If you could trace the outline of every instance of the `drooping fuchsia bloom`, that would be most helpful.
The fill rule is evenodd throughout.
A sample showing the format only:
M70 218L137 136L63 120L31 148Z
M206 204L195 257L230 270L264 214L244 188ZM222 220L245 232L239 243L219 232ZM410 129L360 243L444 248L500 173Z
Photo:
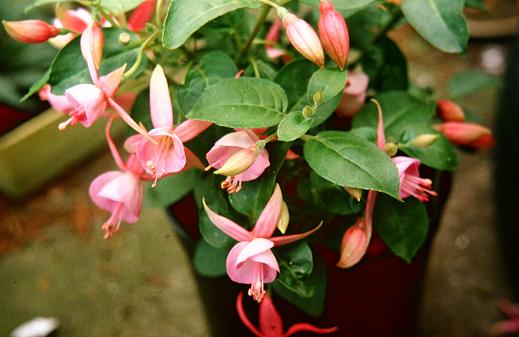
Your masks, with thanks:
M239 317L243 323L252 333L258 337L286 337L291 336L299 332L304 332L306 331L318 334L326 334L336 332L338 327L328 328L319 328L307 323L297 323L293 325L283 334L283 322L281 317L274 305L268 293L266 293L263 300L259 306L259 329L254 326L247 316L243 307L243 292L240 292L237 297L236 306Z
M481 125L473 123L455 122L445 122L434 126L440 132L450 141L455 144L464 146L475 149L485 149L493 147L495 143L494 138L490 129Z
M278 14L282 19L283 25L285 28L288 39L297 51L306 58L320 67L323 67L325 62L323 49L318 36L314 29L305 21L290 13L283 7L278 7Z
M97 206L113 214L110 217L101 227L105 232L105 239L116 233L119 229L121 222L134 223L139 219L142 203L143 189L142 180L149 180L137 159L134 155L130 155L126 163L122 160L110 135L111 119L107 122L106 132L106 136L109 147L116 163L120 170L118 171L110 171L100 175L91 184L89 190L90 197Z
M447 99L437 100L436 110L437 116L445 122L464 122L465 118L465 115L462 109L459 105L452 101Z
M258 219L253 229L249 231L231 220L220 215L212 211L203 200L205 210L212 223L226 234L238 242L230 251L226 263L227 275L235 282L245 284L252 284L248 294L253 297L256 301L260 302L265 294L264 288L264 284L273 282L277 276L279 271L279 266L275 257L271 250L275 246L279 246L291 243L304 238L316 231L321 225L305 233L272 237L277 225L282 209L282 196L280 186L276 185L274 192Z
M176 127L173 124L173 111L167 81L161 65L157 65L152 74L150 84L150 108L151 118L154 129L146 131L144 135L140 134L129 137L125 143L125 147L129 153L136 153L139 161L148 174L152 176L154 181L153 186L155 186L158 179L164 176L179 172L185 168L187 160L192 165L203 169L203 166L197 158L188 148L184 147L183 143L192 139L209 127L212 123L203 121L187 120Z
M353 117L356 113L360 111L364 105L366 97L366 92L368 88L369 81L369 77L365 73L361 71L353 71L348 73L348 80L345 88L342 95L340 103L336 110L336 114L341 117Z
M491 331L492 335L509 334L514 334L519 333L519 307L506 300L502 300L499 304L501 310L509 319L497 323L492 326Z
M55 27L41 20L23 20L21 21L2 21L5 29L9 36L14 39L20 42L27 43L42 43L47 41L51 38L56 36L59 34L59 30Z
M55 13L56 17L53 21L54 26L59 29L64 28L70 31L69 33L59 35L49 40L49 41L55 48L61 49L76 37L84 31L93 20L92 16L89 11L83 8L78 8L70 10L66 10L59 6L56 6ZM110 26L108 21L103 24L103 26Z
M222 188L227 189L229 193L238 192L241 188L242 182L254 180L259 177L270 164L268 152L264 149L258 148L258 143L260 139L253 131L246 129L230 133L220 138L206 155L209 165L208 169L212 167L217 168L216 174L222 174L227 176L226 180L222 183Z
M320 39L325 50L334 62L338 65L341 70L345 68L347 61L349 50L349 34L347 26L343 16L338 12L336 11L334 6L330 0L321 0L320 10L321 15L318 24Z
M134 32L138 32L142 31L145 27L146 23L149 22L153 15L155 8L156 0L146 0L137 7L137 8L133 10L128 19L127 25L128 29Z
M429 202L429 195L434 196L438 194L431 189L432 183L431 179L421 178L419 172L420 160L404 156L397 156L392 158L393 163L397 166L400 182L399 191L399 195L402 200L410 196L412 196L423 202Z
M49 84L45 84L39 91L38 93L40 100L44 101L48 101L52 108L58 111L63 113L68 114L74 110L73 106L67 98L66 96L62 95L54 95L51 91L51 87Z

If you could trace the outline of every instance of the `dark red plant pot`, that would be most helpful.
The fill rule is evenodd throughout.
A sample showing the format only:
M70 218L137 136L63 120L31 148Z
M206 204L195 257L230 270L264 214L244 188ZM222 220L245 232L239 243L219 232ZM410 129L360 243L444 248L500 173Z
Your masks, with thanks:
M309 322L321 327L338 326L338 331L330 336L365 337L416 337L417 320L426 267L432 241L437 230L441 214L450 189L450 174L440 173L435 178L440 182L437 189L439 196L427 205L431 223L428 239L410 264L393 255L378 235L374 234L367 253L361 262L353 268L345 270L337 268L338 253L324 246L314 246L315 250L323 257L326 263L328 275L328 284L325 310L320 317L311 317L278 296L274 296L274 301L284 320L285 328L296 322ZM238 292L247 290L247 286L236 284L225 277L217 278L205 278L195 274L200 295L214 336L253 336L243 325L236 314L235 303ZM175 224L174 226L189 254L193 254L195 242L200 236L198 229L198 214L194 198L190 195L173 205L169 210ZM251 301L244 301L247 312L252 319L257 318L257 306Z

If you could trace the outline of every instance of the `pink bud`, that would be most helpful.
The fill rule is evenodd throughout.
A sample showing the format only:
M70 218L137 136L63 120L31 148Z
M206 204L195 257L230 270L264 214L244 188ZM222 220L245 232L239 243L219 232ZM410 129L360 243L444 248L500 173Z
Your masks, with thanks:
M60 22L63 27L76 33L81 34L87 27L87 22L80 17L75 15L74 11L70 11L66 10L59 6L56 6L55 13L57 18Z
M321 43L317 34L313 28L305 21L283 9L278 11L278 12L282 18L283 24L286 30L287 36L291 43L297 51L310 61L321 67L324 67L324 54Z
M455 144L465 146L476 149L493 147L494 139L490 129L481 125L473 123L451 122L446 122L441 124L436 125L435 128L439 131L450 141Z
M55 27L46 23L46 22L39 20L25 20L21 21L2 21L5 29L8 34L14 39L21 42L26 43L41 43L45 42L49 39L59 34L59 30Z
M437 102L436 111L439 118L446 122L463 122L465 118L464 112L461 107L457 104L450 100L438 100Z
M156 0L146 0L138 6L130 15L128 22L128 29L134 32L138 32L142 31L145 27L147 22L149 22L153 15L155 8Z
M349 49L349 35L346 23L342 15L336 11L330 0L323 0L320 5L321 16L318 23L319 34L324 48L333 61L342 69L346 66Z
M366 225L364 218L359 218L355 224L347 229L347 230L344 234L341 245L340 261L335 265L340 268L347 268L351 267L359 262L365 254L366 251L369 244L370 236L371 236Z
M98 24L93 20L83 32L80 41L82 54L87 63L92 79L95 83L98 79L98 75L97 71L100 67L104 45L104 36L102 31Z

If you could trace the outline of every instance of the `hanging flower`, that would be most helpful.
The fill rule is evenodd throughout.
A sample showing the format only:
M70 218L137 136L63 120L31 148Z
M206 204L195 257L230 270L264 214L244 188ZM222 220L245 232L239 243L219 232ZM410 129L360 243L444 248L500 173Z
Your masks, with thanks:
M320 226L301 234L288 235L272 237L278 223L282 209L282 196L280 187L276 184L274 192L258 219L253 229L248 231L231 220L220 215L212 211L203 200L205 210L212 223L226 234L235 240L240 241L230 250L226 263L227 275L235 282L252 285L248 294L260 303L265 293L264 288L264 284L273 282L276 278L279 271L279 266L275 257L271 250L275 246L285 245L304 238L316 231Z
M400 182L399 191L399 195L402 200L410 196L412 196L423 202L429 201L429 195L434 196L438 194L432 190L432 180L420 177L419 169L420 165L420 160L404 156L398 156L392 158L393 163L397 166Z
M350 118L354 116L361 110L364 105L366 97L366 92L368 88L369 81L369 77L365 73L361 71L353 71L348 73L348 80L345 88L344 88L340 103L336 110L336 114L341 117L348 117Z
M322 0L320 4L320 11L321 15L318 24L320 38L324 48L333 61L338 65L341 70L345 68L347 61L349 50L349 34L347 26L343 16L338 12L336 11L334 6L330 0Z

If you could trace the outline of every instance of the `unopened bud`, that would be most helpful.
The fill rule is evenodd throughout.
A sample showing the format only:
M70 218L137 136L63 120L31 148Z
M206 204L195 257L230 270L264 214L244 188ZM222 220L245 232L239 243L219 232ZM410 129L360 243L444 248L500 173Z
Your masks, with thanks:
M59 30L55 27L46 23L46 22L39 20L24 20L22 21L2 21L3 24L6 31L10 37L18 41L25 43L42 43L47 41L51 38L56 36L59 34Z
M302 111L303 116L306 118L312 118L315 113L315 108L314 108L310 106L305 106Z
M464 112L461 107L457 104L450 100L438 100L436 110L438 117L445 122L463 122L465 118Z
M85 60L92 60L93 64L98 71L101 63L103 50L104 46L104 36L102 31L98 24L94 21L92 21L81 35L81 51Z
M338 268L350 268L359 262L365 254L369 243L369 234L365 225L363 218L359 218L355 224L347 229L342 238L340 253L340 258L336 265Z
M283 200L280 216L277 225L277 227L282 234L285 234L286 231L290 220L289 211L286 203Z
M362 189L350 187L344 186L345 191L354 199L360 202L360 201L362 197Z
M391 157L392 157L396 155L398 151L398 147L395 143L389 142L384 145L384 150L387 155Z
M349 50L349 32L345 21L342 15L336 11L330 0L323 0L320 5L321 16L318 23L319 35L324 48L333 61L338 65L341 70L346 67Z
M318 90L313 96L313 100L314 106L320 106L324 99L324 96L322 90Z
M214 172L214 174L218 174L231 177L231 176L235 176L243 172L249 168L254 162L256 158L257 154L257 148L255 146L243 149L238 151L228 158L224 165L219 169Z
M481 125L473 123L451 122L447 122L436 125L435 128L439 131L450 141L455 144L476 148L487 148L493 146L494 140L490 129Z
M282 18L283 24L286 30L287 37L296 50L306 58L320 67L324 67L324 54L322 46L318 36L314 29L305 21L290 13L285 8L280 8L278 11L278 15Z
M119 35L118 39L120 44L124 46L125 45L126 45L131 41L131 37L128 33L124 32L120 34Z
M421 148L425 148L431 145L438 139L439 135L437 134L423 134L416 137L408 143L410 144L410 145Z

